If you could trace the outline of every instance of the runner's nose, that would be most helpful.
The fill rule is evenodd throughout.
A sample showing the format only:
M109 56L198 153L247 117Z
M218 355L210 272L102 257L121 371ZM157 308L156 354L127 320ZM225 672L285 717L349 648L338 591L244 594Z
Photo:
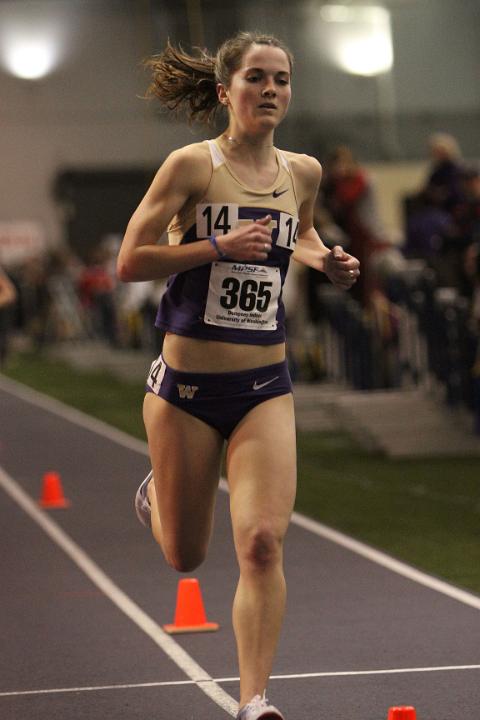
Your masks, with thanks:
M276 92L274 87L269 82L268 84L262 91L262 97L274 97L276 96Z

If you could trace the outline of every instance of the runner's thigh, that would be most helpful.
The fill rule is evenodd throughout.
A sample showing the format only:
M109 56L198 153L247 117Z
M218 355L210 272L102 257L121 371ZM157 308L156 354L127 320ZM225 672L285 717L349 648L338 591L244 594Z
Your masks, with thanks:
M259 532L281 541L286 532L295 500L296 484L296 443L293 400L292 394L288 394L270 399L258 405L247 414L231 436L227 452L227 470L229 483L232 520L235 540L237 547Z
M147 393L144 403L144 417L158 501L162 531L166 542L177 544L185 541L208 543L211 532L216 493L218 487L223 439L214 428L152 393Z

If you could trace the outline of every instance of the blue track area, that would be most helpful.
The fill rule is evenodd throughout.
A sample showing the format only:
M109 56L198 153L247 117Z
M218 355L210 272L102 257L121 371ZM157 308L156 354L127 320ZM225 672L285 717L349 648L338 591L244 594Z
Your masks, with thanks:
M1 591L0 716L1 720L151 719L220 720L234 715L238 681L230 611L237 578L226 493L219 490L214 537L207 562L194 574L200 581L208 619L221 623L218 633L166 637L160 626L173 621L178 575L167 567L151 537L138 523L133 512L133 497L139 481L149 468L144 445L68 411L0 377L0 463ZM287 617L268 695L290 720L386 720L390 705L415 705L418 720L461 720L480 717L480 598L442 586L434 590L425 576L416 580L353 549L294 522L287 535L286 570L289 593ZM44 511L37 507L44 472L58 471L70 509Z

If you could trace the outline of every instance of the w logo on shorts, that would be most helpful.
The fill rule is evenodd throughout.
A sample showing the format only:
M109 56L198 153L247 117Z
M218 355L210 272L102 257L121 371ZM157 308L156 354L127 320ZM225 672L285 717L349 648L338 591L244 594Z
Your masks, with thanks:
M191 385L177 384L178 393L181 399L188 399L190 400L194 398L195 394L199 388L196 386Z

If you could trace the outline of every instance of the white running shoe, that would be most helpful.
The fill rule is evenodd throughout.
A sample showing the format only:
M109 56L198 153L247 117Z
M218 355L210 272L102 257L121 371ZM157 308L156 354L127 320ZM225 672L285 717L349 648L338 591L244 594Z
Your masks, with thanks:
M270 702L263 696L257 695L248 703L240 709L236 720L284 720L284 717L279 710L269 703Z
M153 475L153 471L152 469L140 485L135 496L135 509L137 517L142 524L147 528L151 528L151 508L147 492L149 483Z

